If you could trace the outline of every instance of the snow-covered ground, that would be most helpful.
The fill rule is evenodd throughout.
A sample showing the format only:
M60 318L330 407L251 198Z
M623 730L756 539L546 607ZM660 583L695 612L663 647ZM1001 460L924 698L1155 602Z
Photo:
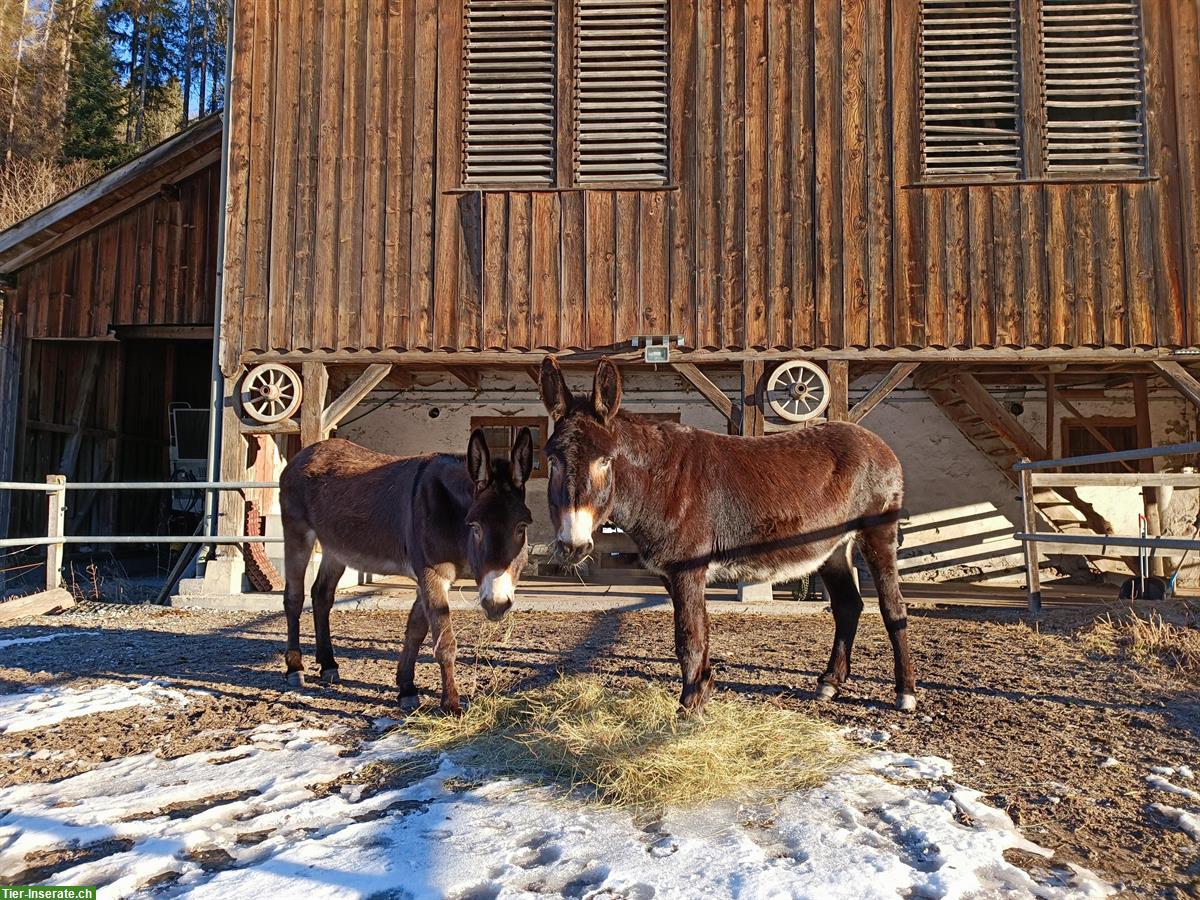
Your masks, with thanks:
M1200 791L1173 783L1170 778L1194 780L1195 775L1192 769L1185 765L1174 767L1155 766L1146 780L1156 790L1176 795L1192 805L1190 810L1163 803L1152 803L1152 810L1175 824L1186 834L1194 840L1200 842Z
M148 680L131 684L105 684L85 689L67 689L59 688L39 689L13 694L0 695L0 733L12 733L44 727L69 719L136 706L150 706L165 702L187 705L189 692L168 688L158 682Z
M61 634L51 634L37 637L27 638L0 639L0 650L13 646L48 642L58 640L64 637L95 636L100 632L80 632L63 629Z
M72 867L54 872L52 883L102 885L101 896L260 898L265 895L394 898L448 897L457 900L551 896L610 898L856 898L1003 896L1071 897L1108 895L1111 889L1089 872L1050 863L1049 853L1023 839L1006 814L983 803L978 793L955 783L950 762L934 757L916 758L874 747L854 769L835 776L826 785L769 803L724 803L647 818L582 804L557 792L507 780L476 781L450 757L412 773L409 782L372 794L360 785L321 788L371 764L415 759L402 733L383 736L348 755L335 734L281 722L248 732L238 748L162 760L150 754L124 758L56 783L13 786L0 792L0 877L11 880L54 848L79 848ZM1046 876L1036 880L1002 855L1010 847L1047 857Z

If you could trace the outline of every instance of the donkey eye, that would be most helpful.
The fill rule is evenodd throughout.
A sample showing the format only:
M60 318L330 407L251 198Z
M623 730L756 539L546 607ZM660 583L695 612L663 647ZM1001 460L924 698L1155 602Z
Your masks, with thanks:
M478 537L482 536L482 525L478 522L469 522L468 524L474 536Z

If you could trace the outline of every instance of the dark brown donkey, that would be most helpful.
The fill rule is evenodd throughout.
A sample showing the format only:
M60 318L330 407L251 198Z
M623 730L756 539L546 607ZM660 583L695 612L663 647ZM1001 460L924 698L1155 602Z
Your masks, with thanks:
M324 681L337 682L338 670L330 638L329 617L338 581L347 566L378 574L407 575L417 581L417 598L410 613L396 677L402 706L418 703L413 671L425 634L432 632L434 655L441 669L441 708L449 713L462 711L454 676L456 646L448 606L449 587L460 574L471 573L479 586L479 600L489 620L498 621L509 611L527 555L526 531L532 517L525 503L525 487L532 468L532 438L528 429L521 429L508 460L491 458L482 430L472 432L467 455L440 454L403 458L377 453L344 440L328 440L306 447L290 462L280 477L280 501L285 542L285 609L288 625L286 661L288 683L298 687L303 682L299 632L305 573L315 540L321 543L322 559L312 592L317 661Z
M548 356L541 367L541 396L555 423L545 449L550 463L549 504L560 556L575 564L591 553L593 529L611 519L636 543L644 563L662 577L674 604L676 652L683 672L682 707L695 710L704 704L712 688L705 586L716 579L774 583L818 571L829 591L836 626L833 650L827 669L817 682L822 698L833 697L849 675L851 650L863 604L852 574L851 549L857 543L874 577L884 621L894 649L896 705L906 711L916 707L915 682L908 648L906 611L896 571L897 529L903 490L902 468L890 448L875 434L850 423L831 423L764 437L730 437L669 423L650 423L619 411L622 378L612 361L601 360L590 398L572 396L556 360Z

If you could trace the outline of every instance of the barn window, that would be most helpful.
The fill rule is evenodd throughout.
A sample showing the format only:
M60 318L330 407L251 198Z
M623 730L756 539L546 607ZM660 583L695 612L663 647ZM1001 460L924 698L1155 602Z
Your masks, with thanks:
M1084 4L1075 0L1042 0L1041 32L1044 77L1045 155L1047 173L1093 170L1141 173L1145 163L1143 128L1143 66L1140 18L1137 0L1106 0Z
M1144 124L1144 62L1139 0L921 0L920 96L922 164L926 176L1040 177L1070 174L1143 175L1146 163Z
M1022 170L1022 138L1019 122L1019 35L1017 0L922 0L921 44L922 140L924 172L933 175L976 174L1019 174Z
M534 450L532 478L545 478L546 470L544 449L547 433L547 420L543 417L485 416L473 416L470 420L471 429L482 428L488 445L489 451L493 458L508 458L521 428L530 427Z
M575 131L576 139L576 180L580 182L628 181L665 182L667 169L667 71L669 52L667 41L667 0L638 0L637 4L595 0L579 0L576 10L577 60Z
M667 181L668 0L464 0L463 173L467 186L562 187L592 184L663 184Z
M1062 421L1063 456L1070 457L1138 449L1136 421L1131 419L1102 417L1093 417L1086 420L1071 418ZM1103 463L1072 467L1071 472L1103 472L1116 473L1130 471L1119 462L1113 463ZM1103 436L1104 441L1099 440L1097 435Z
M555 176L555 143L556 19L555 0L467 0L464 25L464 175L468 183L552 184Z

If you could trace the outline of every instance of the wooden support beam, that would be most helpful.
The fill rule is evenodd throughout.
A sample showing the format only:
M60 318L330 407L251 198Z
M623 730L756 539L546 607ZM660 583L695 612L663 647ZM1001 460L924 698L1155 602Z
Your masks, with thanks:
M535 366L527 366L523 368L532 382L540 387L540 369Z
M368 366L322 413L321 430L327 434L335 428L342 419L370 393L390 372L393 366L389 363L381 363Z
M1200 381L1179 363L1171 360L1159 360L1154 362L1155 366L1165 379L1179 390L1193 405L1200 407Z
M1153 436L1149 405L1148 378L1140 375L1133 378L1135 417L1139 449L1148 449L1153 447ZM1155 537L1162 535L1162 512L1159 487L1145 484L1142 488L1143 506L1148 536ZM1150 575L1161 577L1165 575L1166 561L1162 556L1156 555L1150 559ZM1140 471L1144 473L1152 473L1156 470L1153 457L1137 461Z
M762 405L762 394L764 382L765 366L761 361L748 361L741 364L741 390L742 396L740 412L740 428L739 433L743 436L762 436L765 432L765 418Z
M481 387L481 375L478 369L471 367L451 365L445 367L447 372L460 382L473 391L478 392Z
M847 421L849 417L848 399L849 387L849 362L844 360L831 360L827 365L827 373L830 381L831 395L826 414L829 421Z
M880 382L865 395L848 413L848 422L859 423L864 418L902 382L907 378L919 367L920 363L899 363L892 367Z
M733 403L694 363L671 363L672 368L702 394L730 423L734 423Z
M1027 578L1028 607L1031 615L1039 615L1041 608L1041 592L1037 541L1023 541ZM1036 531L1037 522L1032 481L1033 473L1029 470L1021 470L1020 479L1023 525L1025 532L1032 533Z
M241 430L237 382L231 379L225 379L222 401L222 422L219 479L225 481L243 481L246 477L248 450L248 443ZM245 510L245 498L241 491L220 491L215 494L218 512L218 535L229 536L243 534ZM216 549L216 556L223 558L240 556L240 549L234 544L221 544Z
M1014 447L1020 455L1035 460L1047 459L1046 450L1026 428L970 374L960 373L949 376L948 380L958 395L976 414Z
M71 419L71 434L66 443L60 462L58 471L68 479L73 478L85 431L83 425L85 416L90 406L98 376L100 357L100 347L94 345L88 348L78 384L78 390Z
M1048 454L1053 456L1055 449L1056 407L1058 396L1056 374L1052 372L1046 376L1046 407L1045 411L1046 425L1046 433L1045 448Z
M325 398L328 386L328 371L324 363L316 362L305 362L302 367L303 392L300 411L301 446L306 446L324 440L328 435L324 427Z

